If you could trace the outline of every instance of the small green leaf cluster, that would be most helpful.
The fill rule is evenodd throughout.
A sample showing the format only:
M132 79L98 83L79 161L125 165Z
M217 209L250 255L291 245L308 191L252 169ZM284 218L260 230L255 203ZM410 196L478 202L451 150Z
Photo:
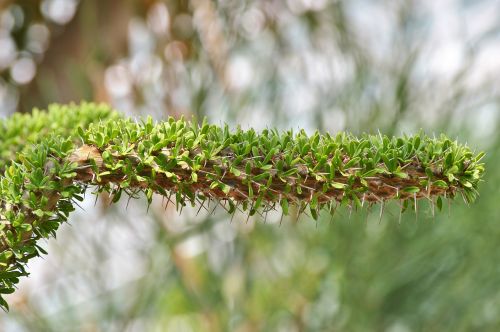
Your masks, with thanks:
M2 174L8 163L17 159L17 153L29 148L31 144L37 143L49 135L60 135L64 137L75 137L75 130L79 127L86 128L90 123L94 123L103 120L110 120L118 118L119 114L111 109L108 105L104 104L86 103L64 105L56 104L49 105L47 112L35 108L31 114L16 113L5 119L0 119L0 171Z
M21 276L27 275L24 265L30 259L44 253L43 249L36 244L39 239L54 236L60 224L66 221L70 212L74 210L74 200L82 200L83 188L81 184L73 183L75 175L75 165L67 160L67 156L74 148L73 142L68 138L53 136L30 148L25 149L18 154L19 162L13 162L8 166L0 180L0 306L4 308L9 307L1 295L12 293Z
M112 121L120 116L106 104L83 103L78 104L62 105L54 104L49 106L47 112L35 108L31 114L16 113L7 119L0 119L0 173L4 175L0 179L0 307L9 308L1 295L13 292L20 276L27 275L23 265L31 258L45 252L36 243L38 239L54 235L60 223L66 221L68 215L73 209L73 199L81 199L81 186L73 184L71 180L76 174L71 163L61 161L66 157L65 153L71 150L77 136L75 131L98 121Z
M1 122L3 137L14 144L0 144L0 155L13 160L0 159L5 166L4 175L0 177L0 306L8 308L1 294L13 292L20 276L27 274L24 266L29 259L44 252L37 244L38 239L54 236L59 225L64 222L88 186L94 186L98 192L109 192L114 203L125 194L133 198L143 191L150 204L154 193L162 195L175 203L178 210L189 204L203 208L206 201L216 201L231 215L240 209L250 215L281 209L283 215L289 215L291 206L295 206L298 213L308 213L316 220L321 210L334 211L338 205L356 208L392 200L401 200L403 207L425 198L440 208L442 197L454 198L459 192L468 203L477 196L477 188L483 174L482 153L476 155L466 146L445 137L432 138L422 133L413 136L391 137L380 135L364 135L357 137L347 133L330 134L317 132L308 136L303 130L280 132L272 128L259 132L209 124L172 118L156 123L150 118L140 121L120 118L107 107L85 104L68 108L53 106L51 116L38 111L32 116L18 116ZM35 133L29 138L20 123L23 119ZM70 110L77 113L76 118L62 114Z

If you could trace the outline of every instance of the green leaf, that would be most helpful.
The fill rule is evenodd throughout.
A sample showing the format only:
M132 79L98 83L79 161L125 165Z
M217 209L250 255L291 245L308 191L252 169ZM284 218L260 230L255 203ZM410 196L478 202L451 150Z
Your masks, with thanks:
M318 213L316 209L315 209L311 206L310 205L310 210L311 216L314 220L318 220Z
M284 215L288 215L289 211L289 204L287 199L285 198L283 198L280 203L282 208L283 213Z
M247 175L250 175L251 174L252 166L250 162L247 162L245 166L245 171Z
M16 290L13 288L6 288L0 287L0 293L3 294L11 294Z
M167 171L163 171L163 172L167 178L170 178L175 177L175 174L171 172Z
M4 300L2 296L0 296L0 307L1 307L7 311L9 311L9 307L8 303Z
M318 199L317 195L313 195L313 196L310 202L310 205L312 209L317 209L318 205Z
M409 193L416 193L420 192L420 188L415 186L411 186L403 188L403 191Z
M437 180L433 182L433 185L439 187L444 188L448 188L448 184L445 181L441 180Z
M231 188L229 185L222 183L220 187L223 192L227 195L230 192Z
M480 152L474 159L475 162L478 162L485 156L485 152Z
M448 153L445 160L445 165L448 169L449 168L453 165L453 157L452 153Z
M240 176L241 175L241 171L237 168L235 167L231 167L230 170L230 172L236 176Z
M38 209L32 212L37 216L41 218L44 216L44 211L40 209Z
M415 150L418 150L420 146L421 140L420 136L417 136L414 138L413 147Z
M358 164L359 164L359 163L361 159L360 157L356 157L354 158L353 158L347 162L344 166L345 169L347 169Z
M336 189L344 189L347 185L343 183L336 182L332 182L330 183L331 187L332 187Z
M120 190L116 191L113 196L112 198L112 202L114 203L118 202L121 196L122 192L121 188Z
M196 172L192 172L191 175L192 182L196 183L198 180L198 176Z
M254 195L253 191L253 187L251 183L249 183L248 186L248 197L249 199L253 199Z
M436 205L437 205L439 211L443 210L442 209L443 204L441 196L438 196L436 201Z
M457 173L459 169L458 170L458 166L454 165L452 167L447 170L446 174L453 174Z
M392 175L396 175L394 176L405 179L408 178L408 174L400 171L396 171L392 173L394 174Z
M468 181L461 181L461 183L464 187L468 188L472 188L474 186Z

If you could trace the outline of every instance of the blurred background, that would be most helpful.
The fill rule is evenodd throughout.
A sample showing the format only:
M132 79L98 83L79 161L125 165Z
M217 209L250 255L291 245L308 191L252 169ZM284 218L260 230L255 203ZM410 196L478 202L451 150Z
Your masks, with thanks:
M496 165L500 160L500 2L495 0L376 0L251 0L240 1L178 0L0 0L0 117L44 107L53 102L104 101L130 116L207 116L212 123L255 128L276 127L336 132L341 130L390 134L413 133L422 128L430 135L444 133L479 150L485 150L487 174L478 201L469 207L457 199L433 218L430 206L421 203L419 214L407 211L399 224L399 206L388 206L380 221L378 209L355 212L340 209L333 218L325 214L318 220L286 218L280 227L280 215L230 217L213 205L197 214L197 208L184 210L181 215L157 199L148 213L144 201L124 202L109 207L105 198L95 201L91 194L56 238L42 243L50 255L30 262L31 277L23 279L17 292L7 297L12 311L0 314L0 331L435 331L500 331L500 227L498 213L500 170Z

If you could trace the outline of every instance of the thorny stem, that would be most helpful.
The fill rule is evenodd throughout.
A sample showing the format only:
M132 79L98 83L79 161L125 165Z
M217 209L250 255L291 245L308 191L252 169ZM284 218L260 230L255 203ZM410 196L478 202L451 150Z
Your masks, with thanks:
M61 223L65 222L87 187L96 187L98 192L108 192L113 202L118 201L123 193L135 199L137 192L144 192L150 205L154 193L162 195L180 211L189 203L210 210L209 203L215 201L213 209L220 205L230 214L246 210L249 216L260 212L265 219L268 211L281 208L282 215L289 215L289 206L294 206L298 215L309 213L317 221L320 210L327 209L332 215L339 204L351 210L380 203L380 220L387 201L396 200L402 202L401 211L411 204L417 209L417 200L425 198L442 209L442 197L454 198L459 192L468 203L477 196L477 187L483 173L482 154L473 154L470 149L445 137L429 138L421 133L411 137L391 138L381 135L356 137L343 133L334 136L317 133L310 136L301 131L297 134L267 130L260 133L210 125L205 122L201 125L171 118L164 122L156 123L149 119L140 123L119 117L102 106L98 114L102 121L92 124L91 120L97 106L85 103L77 109L78 116L87 119L74 128L58 128L55 133L45 132L39 137L20 142L18 135L24 135L33 128L44 128L43 121L57 121L66 115L57 108L47 114L40 112L21 126L15 121L0 122L0 151L7 159L0 159L0 166L6 170L0 179L0 294L13 292L20 276L27 275L24 267L27 261L44 251L36 244L39 239L53 236ZM0 295L0 307L9 307ZM75 121L64 120L61 127ZM7 161L16 153L14 162ZM30 125L30 121L38 121L37 125Z

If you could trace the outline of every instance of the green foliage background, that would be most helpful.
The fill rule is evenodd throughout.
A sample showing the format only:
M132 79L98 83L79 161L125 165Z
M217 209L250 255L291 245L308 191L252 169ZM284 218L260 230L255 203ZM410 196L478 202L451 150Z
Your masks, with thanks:
M497 217L499 171L493 166L499 159L500 137L496 134L499 118L498 66L483 72L481 67L495 62L499 29L498 19L472 37L462 37L464 58L452 75L432 70L434 28L450 8L460 8L464 16L477 10L493 12L499 8L495 1L450 1L432 18L423 2L400 2L382 1L374 5L364 1L308 2L217 2L85 0L77 4L74 18L65 25L55 23L40 11L41 2L9 1L0 2L0 11L12 11L12 4L27 14L10 32L20 51L26 46L26 27L35 22L46 25L52 36L44 55L34 54L38 72L29 84L17 84L12 71L0 69L1 83L20 96L15 110L28 113L34 105L43 109L50 103L84 99L110 102L125 113L165 118L169 115L207 115L212 123L226 122L259 129L269 126L360 132L395 134L416 132L421 126L429 134L442 132L487 152L485 181L480 188L480 198L470 207L458 202L435 217L425 205L418 216L406 214L398 225L399 207L388 206L379 224L378 211L355 213L340 209L333 219L323 214L319 221L289 218L279 227L279 215L269 215L266 223L259 217L236 216L231 222L222 211L196 213L196 209L183 211L182 217L157 199L147 213L144 202L110 206L104 197L95 204L92 196L53 241L44 244L50 255L31 264L32 277L24 279L18 291L9 297L12 312L0 315L0 328L9 331L368 331L497 331L500 327L500 252L497 247L500 230ZM168 34L162 30L161 16L163 3L169 11ZM388 25L387 34L372 35L371 26ZM336 65L321 67L326 58L335 60ZM354 13L366 12L362 26ZM121 86L131 76L132 84Z

